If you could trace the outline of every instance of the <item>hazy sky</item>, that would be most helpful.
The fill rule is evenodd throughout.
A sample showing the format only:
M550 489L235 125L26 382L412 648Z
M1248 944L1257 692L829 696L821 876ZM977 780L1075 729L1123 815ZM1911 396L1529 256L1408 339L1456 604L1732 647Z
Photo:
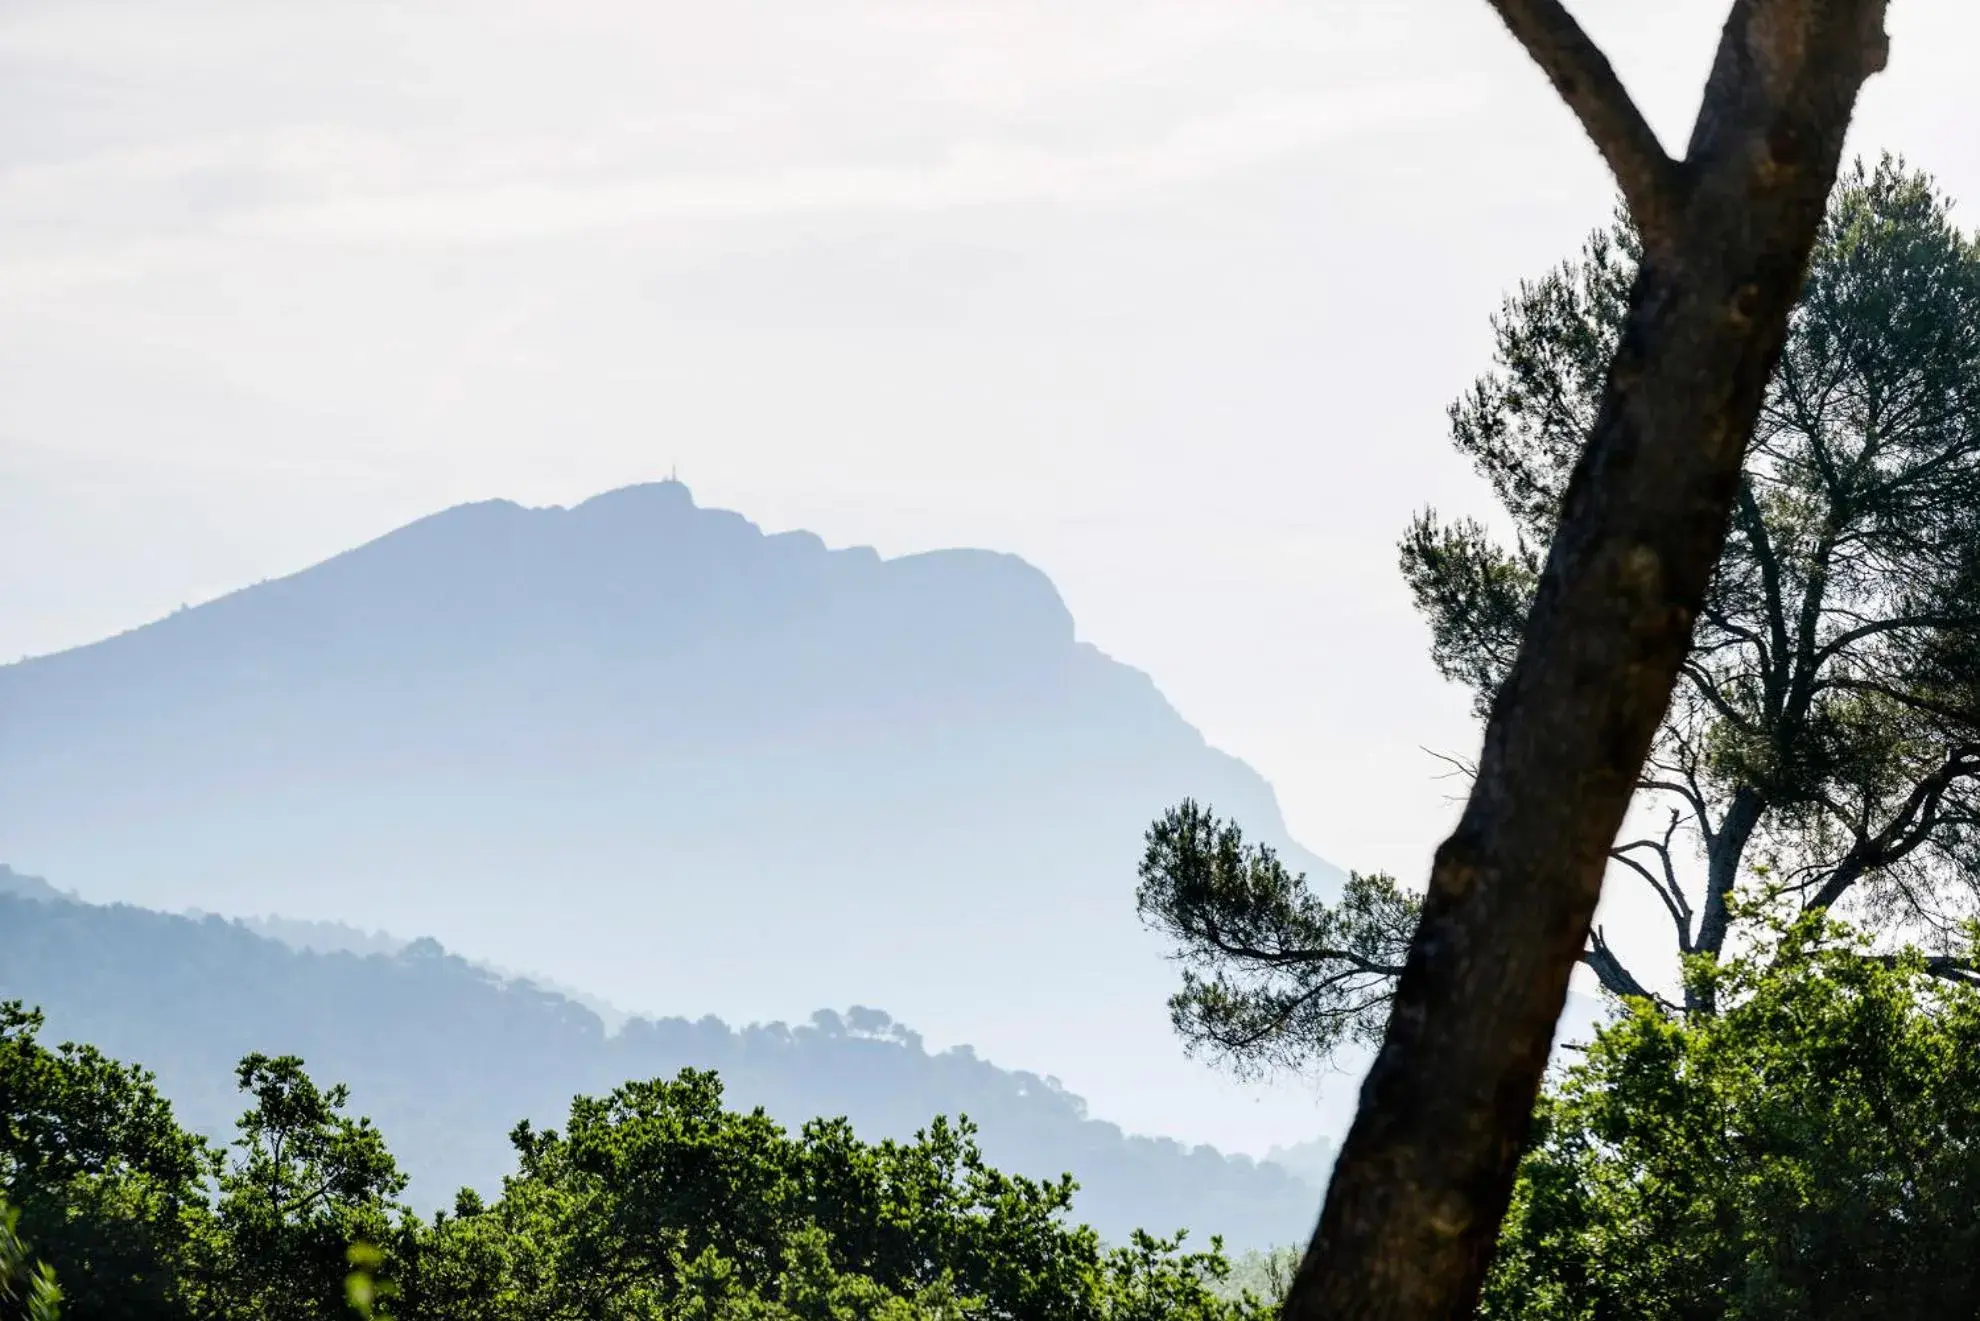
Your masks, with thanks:
M590 3L7 0L0 8L0 656L60 649L310 562L447 504L485 497L558 504L677 468L702 502L888 553L967 544L1020 552L1055 578L1089 641L1150 673L1190 721L1274 781L1296 835L1339 864L1418 877L1453 808L1426 748L1471 751L1465 698L1437 680L1394 568L1394 539L1421 504L1484 512L1483 489L1446 450L1443 407L1485 363L1489 315L1508 286L1556 262L1609 213L1610 188L1591 147L1482 0L1055 0L822 0ZM1895 0L1892 67L1865 94L1856 146L1899 150L1980 206L1980 98L1968 71L1980 25L1972 0ZM1583 0L1577 6L1670 144L1682 145L1727 0Z

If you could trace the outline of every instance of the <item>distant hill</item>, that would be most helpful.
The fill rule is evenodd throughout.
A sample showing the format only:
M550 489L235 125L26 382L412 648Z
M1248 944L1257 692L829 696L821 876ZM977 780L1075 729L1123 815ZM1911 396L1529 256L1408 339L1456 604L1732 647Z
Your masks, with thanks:
M1328 1138L1321 1138L1286 1146L1272 1146L1267 1153L1267 1160L1306 1180L1317 1188L1324 1188L1330 1177L1333 1163L1337 1154L1336 1144Z
M56 901L77 899L75 895L58 889L41 877L22 874L5 864L0 864L0 895L11 895L31 899Z
M48 1040L79 1039L154 1070L188 1126L224 1138L243 1105L232 1089L232 1065L249 1050L300 1054L318 1080L351 1083L354 1109L375 1118L414 1179L411 1199L430 1210L464 1184L492 1193L512 1163L506 1135L517 1119L558 1124L572 1095L693 1065L720 1070L733 1104L762 1105L788 1126L815 1116L847 1115L864 1137L909 1136L936 1115L966 1113L980 1124L985 1152L1000 1168L1040 1176L1071 1172L1083 1183L1077 1214L1116 1241L1136 1226L1223 1233L1236 1250L1301 1241L1318 1207L1319 1189L1278 1166L1127 1134L1087 1115L1083 1102L1051 1079L995 1067L966 1047L930 1054L915 1033L873 1008L818 1012L808 1024L732 1028L716 1018L636 1018L609 1036L595 1014L561 996L489 974L424 939L389 954L309 953L257 934L242 923L75 902L11 874L0 887L0 999L20 998L48 1012Z
M413 941L380 930L366 931L338 922L290 919L274 915L242 917L231 919L249 930L305 952L326 953L346 952L361 955L398 953ZM197 919L224 915L195 910L188 911L187 916Z
M1163 1006L1175 977L1132 914L1134 873L1146 824L1184 795L1209 803L1331 890L1339 874L1289 839L1271 789L1252 769L1208 746L1143 675L1079 641L1067 608L1043 573L1012 556L964 549L886 559L866 548L830 549L808 532L767 535L737 514L697 507L684 486L668 482L616 490L567 509L488 502L446 510L293 576L260 584L87 647L0 668L0 855L98 899L424 932L491 966L532 969L631 1009L693 1003L740 1022L788 1017L823 1002L897 1005L931 1035L1053 1069L1117 1104L1211 1094L1208 1071L1179 1058ZM1177 609L1215 617L1215 603L1178 596Z
M185 915L197 919L217 916L304 953L336 953L396 955L416 942L382 931L366 931L338 922L290 919L275 915L246 916L230 919L195 909ZM596 1015L608 1032L616 1032L633 1015L585 992L543 977L470 959L471 966L507 981L526 981L581 1005ZM4 877L0 877L0 889L4 889Z

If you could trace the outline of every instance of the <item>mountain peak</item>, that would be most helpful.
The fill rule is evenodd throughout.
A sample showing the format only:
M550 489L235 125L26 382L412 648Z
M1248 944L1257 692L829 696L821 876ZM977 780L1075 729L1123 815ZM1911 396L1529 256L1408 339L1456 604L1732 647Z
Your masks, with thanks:
M648 515L661 515L697 509L690 489L675 477L661 480L628 485L591 496L571 508L573 513L616 514L622 511Z
M697 1003L741 1021L771 1021L815 1003L903 1004L935 1039L970 1040L1107 1094L1143 1097L1210 1083L1198 1067L1177 1059L1164 1005L1174 974L1134 917L1134 870L1146 824L1186 795L1234 818L1325 887L1337 874L1288 838L1270 787L1245 765L1208 747L1144 675L1077 641L1072 616L1045 573L1015 556L968 549L896 557L829 549L812 533L767 534L737 512L697 507L684 484L668 480L611 490L570 508L526 508L504 500L454 507L312 567L81 650L0 669L0 856L63 877L91 896L175 910L283 911L298 919L424 931L491 965L533 968L627 1006Z

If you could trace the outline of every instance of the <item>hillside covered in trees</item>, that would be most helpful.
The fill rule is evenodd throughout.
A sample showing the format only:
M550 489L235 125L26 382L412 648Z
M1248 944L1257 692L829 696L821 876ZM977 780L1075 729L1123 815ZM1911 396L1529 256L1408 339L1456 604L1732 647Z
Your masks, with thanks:
M388 1316L414 1321L690 1317L724 1321L914 1321L1036 1317L1046 1321L1263 1321L1288 1285L1287 1253L1249 1254L1235 1268L1214 1239L1094 1234L1073 1178L1000 1171L968 1122L927 1116L904 1142L880 1139L839 1118L769 1116L728 1094L718 1073L688 1068L597 1087L507 1132L499 1189L462 1192L423 1216L410 1209L394 1136L330 1073L295 1057L249 1052L201 1093L235 1117L211 1136L189 1132L150 1077L91 1046L66 1046L37 1012L0 997L0 1316L49 1317L51 1276L71 1317L222 1321ZM1677 1023L1641 1001L1556 1080L1540 1109L1479 1316L1490 1321L1585 1321L1591 1317L1779 1321L1973 1315L1980 1304L1980 1243L1971 1209L1980 1191L1980 989L1934 975L1921 955L1866 959L1866 940L1832 924L1809 920L1782 931L1764 956L1731 960L1718 972L1719 1014ZM434 1077L420 1099L457 1117L460 1084ZM90 910L15 897L0 917ZM339 956L404 990L386 957ZM214 919L198 926L256 939Z
M1267 1316L1268 1304L1240 1287L1214 1239L1206 1252L1139 1232L1112 1248L1072 1218L1073 1180L1012 1177L986 1163L970 1124L937 1116L907 1142L866 1142L842 1119L816 1119L793 1128L728 1103L717 1075L693 1069L572 1099L557 1128L520 1123L510 1129L511 1164L497 1197L462 1191L448 1208L421 1217L399 1200L407 1184L382 1130L351 1112L348 1088L319 1082L296 1056L245 1055L233 1070L240 1111L229 1140L211 1141L182 1127L150 1075L87 1046L48 1044L40 1014L0 1000L0 1316L52 1321L59 1315L151 1321L299 1321L347 1317L440 1321L678 1317L733 1321L926 1321L931 1318L1022 1317L1050 1321L1229 1321Z
M461 1185L493 1195L512 1155L505 1135L518 1119L554 1123L576 1096L693 1067L719 1072L732 1105L763 1108L791 1127L817 1116L846 1115L867 1138L908 1138L936 1115L966 1116L979 1126L985 1153L998 1167L1041 1178L1078 1171L1081 1216L1114 1242L1138 1228L1222 1235L1236 1249L1264 1247L1303 1236L1319 1196L1315 1185L1275 1164L1128 1134L1087 1114L1084 1102L1048 1078L998 1067L965 1047L931 1054L912 1030L872 1008L819 1012L807 1023L732 1027L715 1018L631 1018L611 1034L595 1012L562 996L476 967L425 939L386 955L301 951L232 922L77 902L16 876L0 899L0 996L41 1007L52 1039L82 1041L154 1071L186 1124L208 1136L224 1137L240 1107L232 1069L249 1052L299 1055L315 1075L349 1083L353 1110L378 1122L411 1181L406 1197L424 1210L450 1205Z

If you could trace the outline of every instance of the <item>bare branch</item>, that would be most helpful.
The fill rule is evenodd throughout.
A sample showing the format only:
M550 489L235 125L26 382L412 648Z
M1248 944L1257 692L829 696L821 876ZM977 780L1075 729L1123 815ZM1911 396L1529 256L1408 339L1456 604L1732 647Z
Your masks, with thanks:
M1650 991L1621 963L1607 943L1601 929L1591 931L1589 948L1581 955L1581 962L1592 969L1605 989L1620 997L1647 1000L1666 1011L1674 1011L1675 1007L1662 997Z
M1421 746L1420 750L1435 759L1448 765L1452 769L1439 778L1461 777L1467 779L1474 779L1478 770L1475 762L1452 754L1443 753Z
M1460 779L1468 781L1475 780L1477 769L1475 763L1450 754L1440 753L1426 747L1420 747L1421 751L1452 768L1434 777L1441 780ZM1443 799L1448 802L1464 802L1464 795L1450 794Z
M1578 119L1611 170L1647 245L1661 248L1669 241L1675 226L1681 188L1681 169L1660 143L1604 55L1559 0L1491 0L1508 29L1534 59Z
M1711 655L1741 647L1751 647L1758 654L1763 669L1769 665L1771 653L1766 641L1752 630L1735 622L1733 618L1708 600L1701 611L1701 617L1725 638L1714 641L1701 641L1694 645L1693 654L1700 656Z
M1612 859L1628 868L1648 884L1664 904L1673 922L1681 952L1690 953L1692 949L1690 921L1693 914L1677 880L1670 845L1679 825L1680 813L1674 810L1663 840L1639 839L1613 848L1610 853ZM1658 876L1630 854L1639 850L1653 853L1659 860L1663 876Z
M1681 799L1691 810L1702 841L1708 849L1715 847L1723 822L1715 822L1709 807L1709 797L1699 772L1704 762L1703 753L1683 727L1668 722L1661 738L1673 748L1676 760L1666 755L1662 747L1654 747L1639 775L1638 790L1669 793ZM1674 703L1681 690L1674 688Z
M1744 730L1751 727L1751 721L1724 697L1711 675L1701 665L1688 660L1682 668L1682 672L1690 681L1693 687L1724 720L1735 728Z
M1637 787L1643 791L1669 793L1682 798L1693 811L1700 824L1701 832L1709 842L1712 835L1712 827L1708 817L1705 799L1701 789L1694 783L1681 783L1677 781L1653 778L1642 778Z

